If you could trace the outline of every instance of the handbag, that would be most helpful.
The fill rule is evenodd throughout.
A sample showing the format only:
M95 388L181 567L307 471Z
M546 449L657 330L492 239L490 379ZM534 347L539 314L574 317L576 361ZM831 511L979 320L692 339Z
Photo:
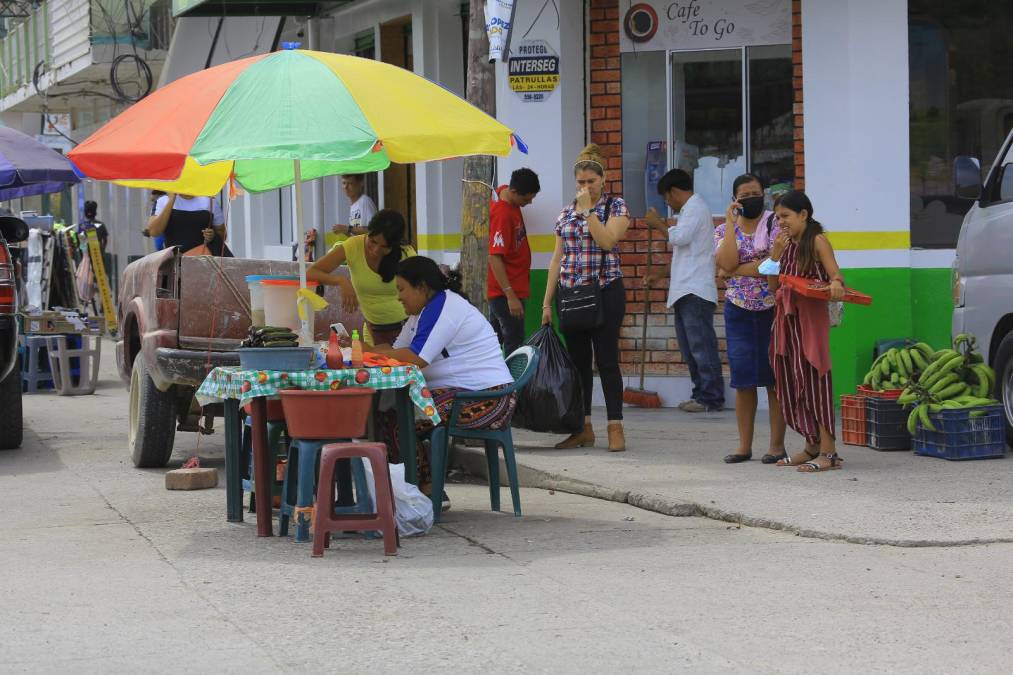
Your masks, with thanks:
M583 332L600 327L604 322L604 310L601 299L602 291L600 280L601 271L604 267L608 251L603 250L600 260L597 277L589 284L570 287L557 286L556 301L560 323L560 327L563 332ZM606 214L611 213L612 197L606 201Z

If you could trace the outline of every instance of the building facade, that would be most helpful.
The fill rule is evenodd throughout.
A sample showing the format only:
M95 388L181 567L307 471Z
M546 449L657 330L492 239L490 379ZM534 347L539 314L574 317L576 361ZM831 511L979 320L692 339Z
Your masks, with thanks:
M954 197L952 166L957 155L972 155L986 171L1013 123L1013 60L1005 37L1013 25L1013 6L976 0L952 4L938 0L677 0L516 0L508 57L496 63L496 116L517 132L531 150L498 160L499 182L523 165L537 171L543 191L524 213L534 257L528 329L537 327L557 214L573 197L572 161L586 141L600 144L608 158L608 189L626 198L635 222L622 246L629 310L621 343L624 374L638 374L643 311L647 307L647 384L671 404L689 395L688 372L678 351L664 288L643 289L649 243L641 218L649 207L664 209L655 192L656 179L673 165L689 170L719 223L731 196L731 181L745 170L762 176L771 195L793 186L806 188L834 246L848 284L875 297L872 307L847 307L843 324L831 336L837 390L851 390L869 365L876 340L912 336L940 346L948 341L951 309L950 269L962 217L971 203ZM172 40L156 76L161 85L196 70L296 41L309 48L376 58L408 69L464 95L469 5L458 0L362 0L284 4L291 16L275 15L281 3L175 1ZM461 159L413 166L396 166L368 178L368 190L380 206L402 210L411 222L413 239L422 253L452 265L460 255ZM229 205L230 243L237 255L255 258L290 258L294 228L291 190L241 197ZM118 187L92 184L85 191L115 206L114 238L129 229L121 260L146 252L139 233L147 198ZM336 177L316 181L305 192L307 218L321 233L347 217L348 204ZM84 138L116 105L72 110L73 139ZM5 87L5 121L31 101L14 99ZM654 265L666 265L670 253L656 240L650 249ZM48 0L70 6L79 0Z

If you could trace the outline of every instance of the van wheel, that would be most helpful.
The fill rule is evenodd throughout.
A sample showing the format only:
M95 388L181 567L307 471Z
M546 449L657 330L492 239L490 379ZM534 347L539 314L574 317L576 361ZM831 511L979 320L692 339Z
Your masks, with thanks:
M996 374L996 382L994 394L995 398L1003 403L1005 418L1007 443L1013 445L1013 333L1009 333L1002 340L997 350L993 364Z
M139 468L159 468L167 465L172 453L175 430L175 400L173 391L161 392L148 374L143 354L139 353L135 358L132 369L130 388L129 419L129 445L134 465Z
M0 450L17 449L21 445L23 435L22 384L20 360L18 356L15 361L13 368L7 377L0 384Z

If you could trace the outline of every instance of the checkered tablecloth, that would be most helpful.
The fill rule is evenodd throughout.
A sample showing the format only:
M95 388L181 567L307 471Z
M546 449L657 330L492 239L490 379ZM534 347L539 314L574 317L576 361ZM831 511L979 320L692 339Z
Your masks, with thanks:
M235 367L219 367L211 371L196 392L196 399L200 405L231 399L239 399L241 407L254 397L278 398L280 389L326 390L341 387L369 387L379 390L407 388L411 399L418 410L435 424L439 424L440 418L424 378L419 368L413 365L392 367L367 367L359 369L286 371L245 371Z

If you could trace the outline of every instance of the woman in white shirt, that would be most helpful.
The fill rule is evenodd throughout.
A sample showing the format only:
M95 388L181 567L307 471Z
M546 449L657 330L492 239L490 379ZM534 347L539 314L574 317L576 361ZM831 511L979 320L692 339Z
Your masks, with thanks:
M462 391L499 390L509 386L514 382L504 360L496 334L487 319L460 294L460 278L455 272L445 276L434 260L417 255L400 261L396 278L399 299L408 315L406 324L392 346L378 345L372 351L421 368L443 424L447 423L455 394ZM503 398L468 402L462 405L457 425L464 428L499 429L509 424L516 404L515 394ZM420 452L419 487L429 482L428 459ZM428 436L430 426L417 427L420 437Z

